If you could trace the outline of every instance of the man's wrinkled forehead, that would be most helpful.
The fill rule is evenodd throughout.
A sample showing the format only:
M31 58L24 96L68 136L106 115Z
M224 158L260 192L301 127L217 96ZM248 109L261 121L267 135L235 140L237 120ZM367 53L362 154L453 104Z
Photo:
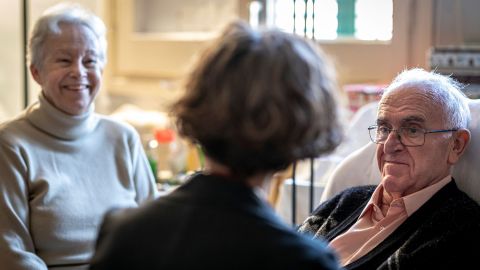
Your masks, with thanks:
M405 120L420 121L426 121L430 118L435 117L442 117L445 109L438 105L438 103L433 100L432 96L428 94L425 90L411 87L400 88L389 91L384 95L380 101L377 116L381 121L385 114L392 113L407 113L404 116Z
M436 102L433 100L433 96L426 91L426 90L414 87L401 87L391 90L383 95L380 101L380 106L388 106L397 107L405 105L416 105L416 106L432 108L437 106Z

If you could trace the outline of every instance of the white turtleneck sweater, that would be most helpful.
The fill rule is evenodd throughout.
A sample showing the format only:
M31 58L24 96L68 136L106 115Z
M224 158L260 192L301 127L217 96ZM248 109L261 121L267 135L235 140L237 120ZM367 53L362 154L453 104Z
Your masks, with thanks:
M93 113L93 105L87 113L77 116L72 116L65 114L54 107L40 94L39 101L26 109L21 115L13 120L0 125L0 268L9 270L78 269L86 269L93 254L97 231L105 213L113 208L135 207L143 201L155 197L156 191L154 180L137 133L132 127Z

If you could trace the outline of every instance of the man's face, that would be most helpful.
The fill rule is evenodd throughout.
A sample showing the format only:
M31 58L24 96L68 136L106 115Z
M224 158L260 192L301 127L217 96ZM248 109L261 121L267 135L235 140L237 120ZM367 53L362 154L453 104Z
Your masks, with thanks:
M384 144L377 144L377 162L381 172L383 185L386 192L403 196L413 193L442 179L450 173L450 165L449 156L453 146L452 132L425 134L425 145L414 147L407 147L402 144L396 133L392 131ZM396 89L381 100L377 117L377 125L395 129L402 127L413 127L428 130L453 128L446 125L442 108L432 102L430 98L421 91L410 88Z

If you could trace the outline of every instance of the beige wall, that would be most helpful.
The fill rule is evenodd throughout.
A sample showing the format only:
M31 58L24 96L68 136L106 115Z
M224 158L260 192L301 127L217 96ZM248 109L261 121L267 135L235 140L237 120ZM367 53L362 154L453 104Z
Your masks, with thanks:
M21 14L21 6L19 1L0 0L0 32L2 35L2 41L0 49L0 122L12 117L22 109L23 103L23 77L22 26L22 22L17 14Z
M476 0L435 0L433 7L435 11L435 15L433 19L435 26L433 30L433 42L437 45L473 45L480 46L480 18L479 14L480 8L480 1Z

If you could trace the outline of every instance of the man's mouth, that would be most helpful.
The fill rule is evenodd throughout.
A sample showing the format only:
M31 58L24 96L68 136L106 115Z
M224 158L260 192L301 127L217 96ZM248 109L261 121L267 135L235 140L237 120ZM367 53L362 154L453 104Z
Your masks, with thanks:
M383 163L388 164L403 165L408 165L408 163L400 161L392 160L385 160L385 162Z

